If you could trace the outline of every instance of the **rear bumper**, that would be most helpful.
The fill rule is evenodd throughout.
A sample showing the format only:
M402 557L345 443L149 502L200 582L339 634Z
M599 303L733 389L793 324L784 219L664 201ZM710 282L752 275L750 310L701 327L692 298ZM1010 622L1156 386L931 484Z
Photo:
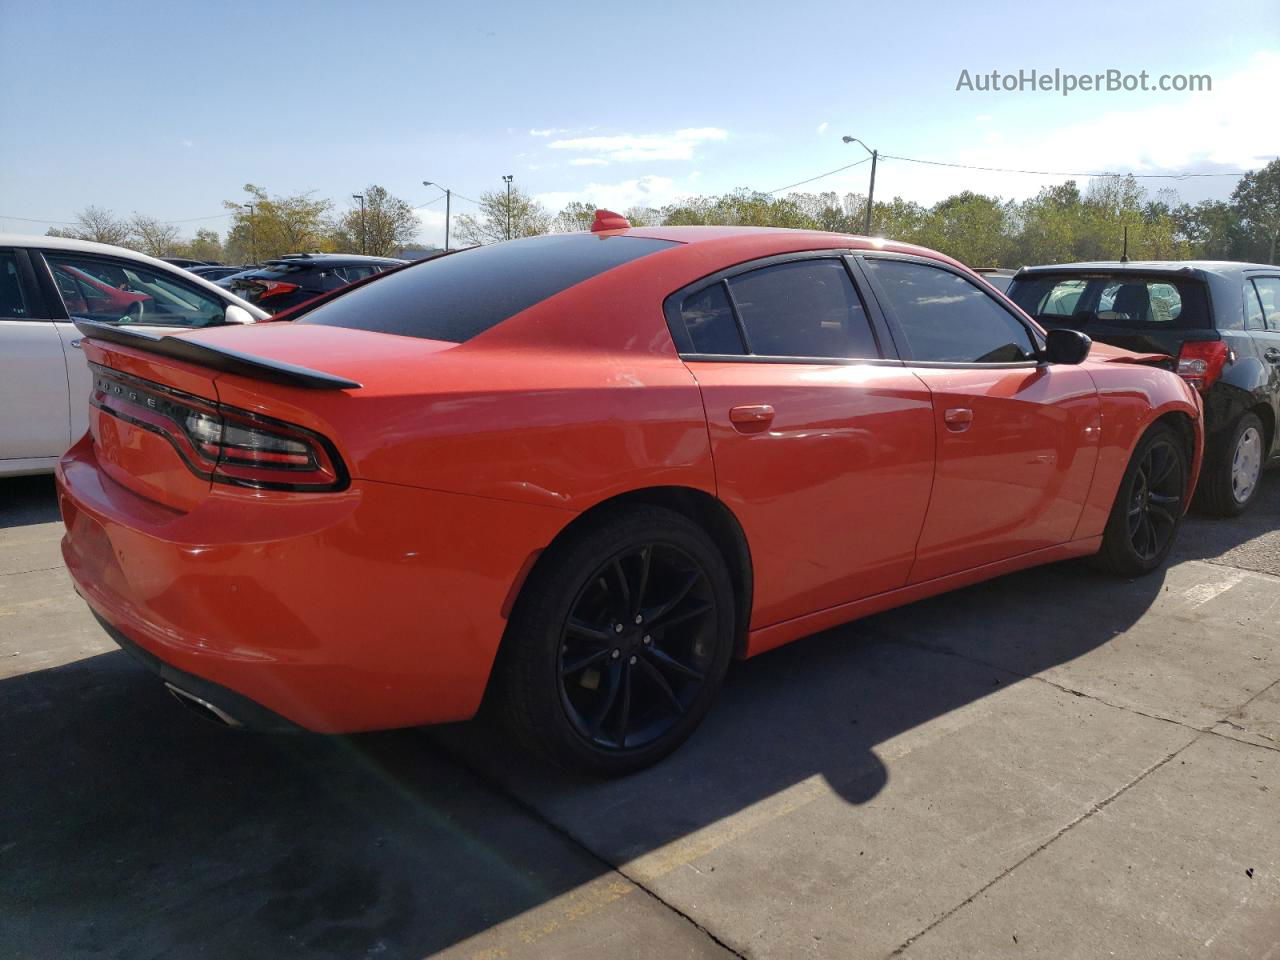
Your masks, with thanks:
M160 659L128 638L122 631L94 612L95 617L104 631L123 649L177 693L209 708L208 712L227 725L261 732L284 733L300 732L302 728L259 704L232 690L178 669Z
M174 510L129 491L106 475L96 462L92 440L86 437L64 456L56 471L64 524L63 556L79 592L121 645L135 650L173 686L204 699L249 726L296 727L330 734L464 720L478 709L505 625L503 607L524 564L572 518L568 511L362 481L337 494L255 493L215 485L205 500L186 512Z

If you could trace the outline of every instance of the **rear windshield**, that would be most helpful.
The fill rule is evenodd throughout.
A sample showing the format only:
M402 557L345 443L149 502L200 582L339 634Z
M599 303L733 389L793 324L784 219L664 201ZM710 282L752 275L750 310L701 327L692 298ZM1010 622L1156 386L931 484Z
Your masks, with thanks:
M245 272L245 278L274 279L279 279L288 275L303 272L312 267L313 263L269 263L259 269Z
M1023 309L1039 319L1051 322L1073 321L1077 324L1095 321L1102 324L1143 329L1155 327L1202 328L1211 326L1204 282L1196 279L1166 275L1139 276L1126 272L1113 274L1099 273L1050 275L1037 275L1014 280L1007 294Z
M390 274L327 303L295 322L334 326L461 343L553 295L612 268L674 245L671 241L628 236L576 233L538 236L466 250L429 260Z

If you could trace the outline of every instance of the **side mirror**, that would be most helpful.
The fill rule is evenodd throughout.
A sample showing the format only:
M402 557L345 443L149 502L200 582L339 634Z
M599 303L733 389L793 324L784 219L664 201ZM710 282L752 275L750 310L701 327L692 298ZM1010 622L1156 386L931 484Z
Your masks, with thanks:
M249 324L255 322L255 318L248 311L236 304L228 304L225 309L224 322L228 324Z
M1049 363L1075 365L1083 362L1090 352L1092 341L1087 335L1075 330L1060 328L1048 330L1046 338L1046 345L1043 355Z

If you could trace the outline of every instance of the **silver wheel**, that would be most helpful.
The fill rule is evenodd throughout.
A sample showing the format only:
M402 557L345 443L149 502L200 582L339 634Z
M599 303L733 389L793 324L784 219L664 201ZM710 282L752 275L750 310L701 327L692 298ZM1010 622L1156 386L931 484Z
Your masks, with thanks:
M1250 499L1257 485L1262 465L1262 437L1260 431L1252 425L1243 431L1238 439L1233 455L1231 474L1232 494L1237 503L1245 503Z

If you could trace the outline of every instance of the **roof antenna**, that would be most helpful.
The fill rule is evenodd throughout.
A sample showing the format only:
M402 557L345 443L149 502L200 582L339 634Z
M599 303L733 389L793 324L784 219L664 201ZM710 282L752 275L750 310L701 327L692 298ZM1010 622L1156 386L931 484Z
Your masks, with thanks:
M630 222L622 215L606 209L596 209L594 221L591 227L591 232L599 232L631 228Z
M1128 228L1126 223L1123 228L1123 248L1120 260L1121 263L1125 263L1129 262L1128 251Z

